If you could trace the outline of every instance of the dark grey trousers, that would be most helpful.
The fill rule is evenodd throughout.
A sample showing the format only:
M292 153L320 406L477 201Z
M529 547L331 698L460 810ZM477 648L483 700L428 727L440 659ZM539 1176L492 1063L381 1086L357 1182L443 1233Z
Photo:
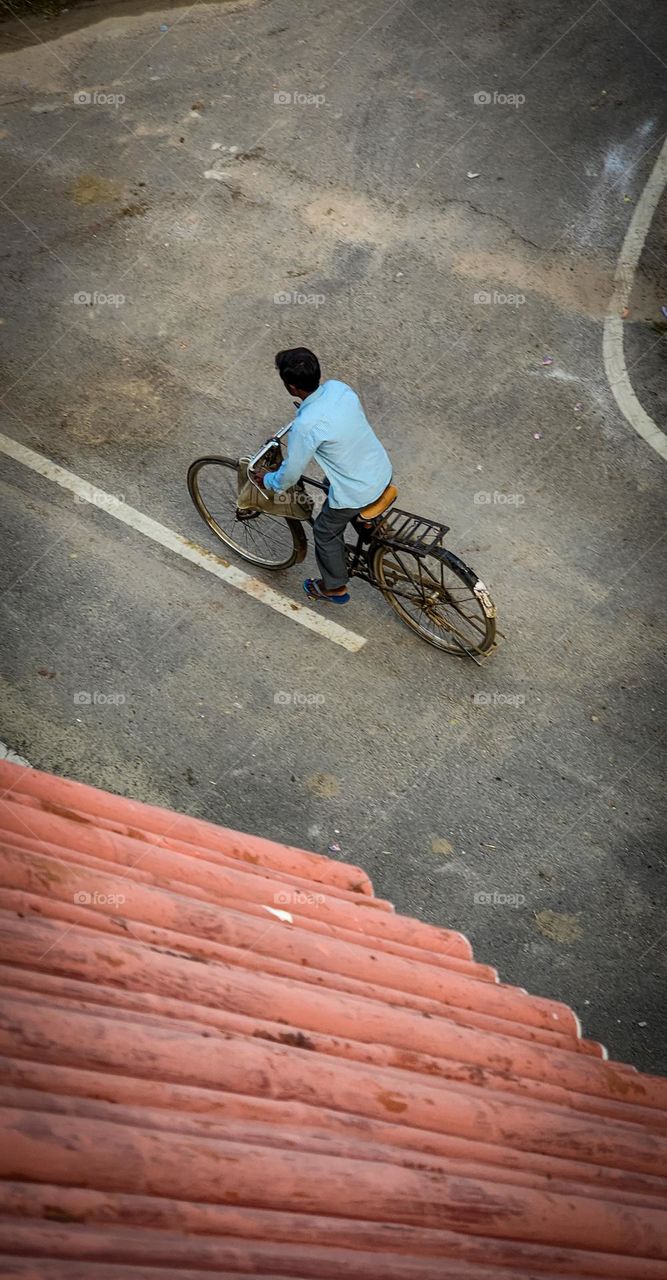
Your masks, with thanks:
M350 520L358 513L358 509L343 509L331 508L327 499L314 522L315 551L318 565L324 585L327 590L335 590L346 585L348 578L345 553L344 536L345 529Z

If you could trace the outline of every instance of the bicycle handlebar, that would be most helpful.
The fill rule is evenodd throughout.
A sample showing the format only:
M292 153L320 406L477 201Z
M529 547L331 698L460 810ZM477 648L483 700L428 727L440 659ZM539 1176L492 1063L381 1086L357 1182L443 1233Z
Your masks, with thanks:
M263 486L258 483L252 473L258 466L263 458L267 456L272 450L279 447L281 441L292 425L291 423L280 429L262 445L260 449L252 456L248 463L247 474L250 482L266 497L266 491ZM309 476L303 476L302 480L326 493L328 485Z
M262 493L266 493L262 485L258 483L253 474L253 470L257 468L263 458L268 455L271 451L279 447L281 441L290 428L291 423L280 429L271 437L267 440L249 461L247 471L248 477L253 485Z

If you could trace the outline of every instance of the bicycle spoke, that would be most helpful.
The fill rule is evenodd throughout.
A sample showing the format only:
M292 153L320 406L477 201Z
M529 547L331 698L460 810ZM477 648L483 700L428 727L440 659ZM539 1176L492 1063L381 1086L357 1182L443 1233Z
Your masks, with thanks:
M270 548L270 544L265 532L259 525L259 521L241 521L249 537L256 543L258 539L262 540L265 546Z
M433 643L452 652L470 651L483 652L488 646L489 622L482 603L475 595L471 586L461 579L453 566L442 556L430 554L417 554L407 546L380 549L380 583L396 609L416 630Z
M251 522L247 521L241 522L247 546L250 540L256 547L257 543L257 531L251 527Z

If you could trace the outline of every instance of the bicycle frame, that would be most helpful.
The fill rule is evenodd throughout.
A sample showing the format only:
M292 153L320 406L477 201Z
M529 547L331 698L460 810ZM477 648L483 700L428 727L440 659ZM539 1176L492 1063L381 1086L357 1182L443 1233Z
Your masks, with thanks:
M344 538L348 576L359 578L380 591L413 630L441 650L466 653L477 663L493 651L497 632L495 608L481 579L444 545L450 527L391 505L371 521L363 518L360 511L351 518L354 539ZM304 559L307 547L303 523L316 524L311 515L305 520L287 516L286 520L291 529L293 544L291 557L282 552L284 559L258 556L256 550L247 547L214 516L200 490L198 477L201 469L220 466L239 473L239 459L206 457L193 461L188 470L188 489L198 512L212 531L246 559L271 568L285 568ZM276 467L275 452L293 424L286 425L265 442L247 464L249 478L259 492L266 496L263 486L251 473L273 451L270 467ZM458 625L440 613L441 607L455 611L472 632L472 637L462 635ZM302 474L300 484L327 494L330 483ZM476 599L475 612L471 617L457 593ZM262 514L262 508L243 513L243 519L253 519ZM429 618L439 630L431 631ZM402 608L400 601L407 601L410 608ZM236 505L236 520L242 518ZM417 604L417 617L411 610Z
M365 525L359 521L359 517L354 517L350 522L357 535L356 543L345 541L346 548L351 558L349 562L349 576L362 578L379 590L378 584L375 579L371 576L366 548L370 544L373 534L373 524ZM305 485L319 490L326 495L329 490L329 481L321 481L305 475L300 478ZM313 527L314 521L312 516L306 523Z
M354 517L351 522L357 536L355 544L346 540L345 545L349 555L349 576L363 579L377 589L381 588L372 573L369 561L368 550L373 541L411 550L417 554L424 554L435 547L444 545L444 537L450 527L437 522L428 521L405 511L394 511L390 517L393 522L399 517L396 530L390 529L375 538L379 526L386 522L386 514L370 522L359 521L359 517ZM287 424L266 441L248 463L248 477L259 493L266 494L266 490L254 478L252 471L272 450L279 446L292 424ZM329 483L307 476L301 476L302 482L325 493L329 491ZM431 535L427 542L422 531L427 531ZM306 522L312 527L314 523L312 517ZM397 595L406 594L396 590Z

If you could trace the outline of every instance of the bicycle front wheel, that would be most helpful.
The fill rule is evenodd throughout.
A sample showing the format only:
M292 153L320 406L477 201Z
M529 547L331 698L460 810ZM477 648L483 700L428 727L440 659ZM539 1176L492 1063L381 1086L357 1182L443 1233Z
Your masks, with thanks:
M496 612L485 588L475 573L452 553L443 549L424 555L415 553L408 545L398 548L380 544L374 554L372 568L382 593L405 623L431 645L452 654L478 656L489 653L495 646Z
M212 532L247 562L270 569L286 569L304 558L307 544L305 535L299 521L270 516L258 511L239 511L237 505L239 460L223 457L203 457L192 463L187 474L188 489L195 507Z

